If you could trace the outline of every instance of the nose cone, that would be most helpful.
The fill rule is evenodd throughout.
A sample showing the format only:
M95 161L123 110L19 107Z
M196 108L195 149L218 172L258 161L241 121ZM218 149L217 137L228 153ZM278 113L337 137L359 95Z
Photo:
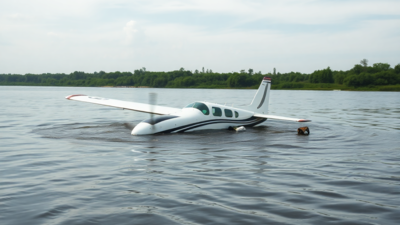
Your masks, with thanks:
M131 133L133 135L144 135L153 134L157 131L156 130L154 126L149 124L150 123L142 122L135 126Z

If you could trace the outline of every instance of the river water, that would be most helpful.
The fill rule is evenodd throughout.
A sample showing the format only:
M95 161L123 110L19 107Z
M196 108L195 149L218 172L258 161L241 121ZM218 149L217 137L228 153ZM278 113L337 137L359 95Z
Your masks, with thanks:
M150 91L158 93L157 104L175 107L182 107L196 100L207 100L213 102L238 106L249 104L256 90L160 89L76 88L72 87L17 87L1 86L0 94L0 224L228 224L400 224L400 92L293 91L271 90L269 114L310 119L310 136L298 136L296 130L304 124L268 120L257 127L238 133L226 130L143 136L130 136L131 129L142 120L149 118L147 114L72 101L68 101L63 98L71 94L83 94L148 103Z

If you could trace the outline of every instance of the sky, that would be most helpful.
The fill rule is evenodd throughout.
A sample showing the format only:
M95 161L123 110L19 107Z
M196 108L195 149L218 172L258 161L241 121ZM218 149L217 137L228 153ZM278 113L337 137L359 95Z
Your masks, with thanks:
M182 68L193 71L200 68L211 69L215 72L228 72L252 69L264 73L272 72L274 67L279 72L284 73L292 71L306 73L329 67L334 70L348 70L365 58L371 64L380 62L388 63L393 67L400 62L400 0L394 0L228 0L49 0L0 0L0 73L24 74L29 73L70 73L74 71L95 72L133 71L143 67L148 71L170 71Z

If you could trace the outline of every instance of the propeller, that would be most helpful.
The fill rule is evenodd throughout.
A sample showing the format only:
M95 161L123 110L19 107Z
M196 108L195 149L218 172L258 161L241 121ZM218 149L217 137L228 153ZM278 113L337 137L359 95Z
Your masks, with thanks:
M154 111L157 100L157 93L149 93L149 109L150 111ZM149 121L152 127L152 129L153 133L155 128L154 125L155 120L154 118L154 114L150 113L150 121ZM131 124L127 123L124 123L124 126L129 129L132 130L133 130L135 126Z
M153 111L157 101L157 93L152 93L154 92L150 93L149 94L149 99L150 111ZM152 126L152 130L154 130L154 114L152 113L150 113L150 121Z

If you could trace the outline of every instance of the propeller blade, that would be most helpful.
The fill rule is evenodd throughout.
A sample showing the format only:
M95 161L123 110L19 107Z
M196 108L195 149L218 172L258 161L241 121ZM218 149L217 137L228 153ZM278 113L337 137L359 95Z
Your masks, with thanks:
M157 101L157 93L149 93L149 99L150 111L153 111ZM154 129L154 114L151 113L150 116L150 120L152 125L152 129Z

